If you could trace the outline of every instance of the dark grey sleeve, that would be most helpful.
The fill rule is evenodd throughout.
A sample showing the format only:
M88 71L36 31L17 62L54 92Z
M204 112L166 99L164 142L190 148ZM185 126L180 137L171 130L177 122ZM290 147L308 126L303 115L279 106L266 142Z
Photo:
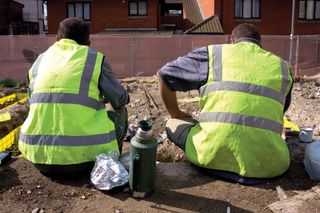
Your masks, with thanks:
M285 103L284 106L284 113L289 109L291 102L291 97L292 91L293 83L292 83L289 91L287 96L286 97ZM291 77L293 80L292 76Z
M165 83L171 91L183 91L196 90L206 83L208 74L208 47L201 47L191 52L184 56L180 57L173 61L168 63L159 70L158 73L161 78Z
M103 68L100 76L99 83L99 88L103 96L104 96L114 109L118 109L122 107L129 102L129 97L128 93L123 87L112 71L111 65L109 63L103 62Z
M284 108L284 113L287 111L290 106L291 102L291 97L292 87L291 87L289 92L287 96L286 97Z

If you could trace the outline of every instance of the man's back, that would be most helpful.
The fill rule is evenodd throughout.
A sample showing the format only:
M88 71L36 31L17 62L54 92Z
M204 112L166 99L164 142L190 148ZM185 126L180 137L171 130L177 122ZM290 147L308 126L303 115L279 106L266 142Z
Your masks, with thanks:
M167 64L158 71L160 94L171 117L167 122L166 129L169 138L178 146L185 151L189 161L197 166L205 168L217 175L226 178L242 183L253 184L268 181L268 178L279 176L285 172L288 168L290 160L287 147L281 136L283 125L283 114L290 104L292 81L289 67L285 61L271 53L261 48L261 37L259 31L251 24L243 23L234 28L231 37L231 44L215 45L197 49ZM176 91L187 91L199 88L200 96L200 112L198 120L193 119L190 113L180 110L177 102Z
M94 51L87 47L82 45L78 45L75 41L67 39L61 39L48 49L44 54L40 56L31 70L31 77L32 93L30 99L31 106L29 115L21 130L20 145L20 149L28 158L31 161L38 164L46 164L63 165L76 164L93 161L96 155L112 150L118 152L113 122L109 120L103 102L101 102L100 92L97 85L100 77L103 55ZM34 151L34 147L29 145L37 146L37 152Z
M234 172L247 177L273 177L281 174L289 167L289 153L280 135L283 121L283 105L285 97L289 90L289 70L285 62L278 57L262 49L256 44L249 42L241 42L236 44L226 45L217 45L209 46L209 59L212 63L209 70L207 83L200 88L201 99L200 103L201 111L199 117L200 123L191 128L186 144L186 152L189 160L197 165L207 168Z

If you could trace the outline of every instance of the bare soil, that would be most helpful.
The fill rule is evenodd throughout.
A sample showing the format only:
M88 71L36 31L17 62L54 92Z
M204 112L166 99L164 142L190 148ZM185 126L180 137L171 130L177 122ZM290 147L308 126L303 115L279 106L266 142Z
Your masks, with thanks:
M164 107L159 96L157 84L154 77L142 78L123 79L122 84L130 91L131 102L128 106L129 121L133 128L137 127L138 121L145 118L153 118L153 130L158 141L157 167L156 186L155 192L151 197L143 199L135 199L131 197L127 186L121 187L108 192L102 192L96 189L91 185L88 173L78 177L47 177L38 172L28 161L22 158L12 157L0 165L0 212L133 212L271 212L268 205L280 200L276 187L280 186L288 198L309 190L313 187L320 186L318 182L311 179L304 169L303 160L306 143L301 143L296 134L287 135L286 139L291 155L291 164L289 170L282 176L268 183L254 186L246 186L218 179L214 177L205 175L187 163L183 152L167 139L164 129L165 123L169 116ZM302 82L294 84L291 107L286 114L287 118L302 127L309 126L314 128L315 139L319 139L320 133L320 84L316 82ZM320 211L319 197L304 202L296 210L296 212L315 212ZM180 104L181 108L190 112L197 118L199 108L196 102L185 102ZM179 93L177 98L190 101L192 97L197 97L197 92ZM129 143L125 143L125 151L129 151ZM25 103L18 107L27 107ZM19 126L23 120L15 123ZM20 115L24 118L25 114Z

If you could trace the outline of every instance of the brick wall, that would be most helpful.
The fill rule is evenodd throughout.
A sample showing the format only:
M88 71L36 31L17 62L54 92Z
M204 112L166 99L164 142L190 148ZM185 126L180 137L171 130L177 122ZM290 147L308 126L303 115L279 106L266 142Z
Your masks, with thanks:
M225 34L230 34L235 26L241 23L246 22L250 22L256 26L257 26L261 33L265 35L289 35L291 31L291 16L292 0L260 0L261 4L260 19L258 20L250 19L252 20L236 19L234 17L234 6L235 8L234 0L215 0L217 6L223 3L222 8L222 14L217 14L223 17L221 21ZM295 30L294 34L299 35L320 34L320 21L304 21L298 20L299 6L299 2L300 1L296 0L295 21Z
M91 29L91 33L95 33L103 31L106 29L115 28L158 28L158 0L147 0L147 16L139 17L128 17L128 0L92 0L90 1L86 0L48 0L48 33L56 33L58 28L59 22L67 17L67 13L66 2L91 2L91 20L90 25Z

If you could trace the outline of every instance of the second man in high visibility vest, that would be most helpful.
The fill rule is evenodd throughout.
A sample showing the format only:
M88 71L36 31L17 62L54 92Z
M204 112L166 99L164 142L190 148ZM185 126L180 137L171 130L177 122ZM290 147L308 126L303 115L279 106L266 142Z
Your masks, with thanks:
M122 146L122 141L127 129L127 112L125 106L129 101L128 93L122 86L113 73L103 54L90 48L89 27L84 21L76 18L67 18L60 23L56 42L47 50L38 57L29 72L30 90L30 110L27 118L22 127L19 142L19 148L23 155L37 167L42 173L70 173L88 171L92 169L96 155L103 153L107 154L111 151L120 154ZM105 101L109 102L114 110L106 112Z
M212 45L194 50L187 55L168 63L158 71L160 93L168 111L171 117L167 122L166 129L169 138L178 146L184 150L189 161L208 172L221 177L246 184L254 184L267 181L282 174L288 169L290 161L287 145L281 137L283 126L283 115L290 105L291 95L292 79L289 67L286 61L262 48L260 34L252 24L240 24L232 31L232 44ZM191 90L199 90L200 98L200 108L199 121L195 120L186 112L180 110L177 102L176 91L188 91Z

